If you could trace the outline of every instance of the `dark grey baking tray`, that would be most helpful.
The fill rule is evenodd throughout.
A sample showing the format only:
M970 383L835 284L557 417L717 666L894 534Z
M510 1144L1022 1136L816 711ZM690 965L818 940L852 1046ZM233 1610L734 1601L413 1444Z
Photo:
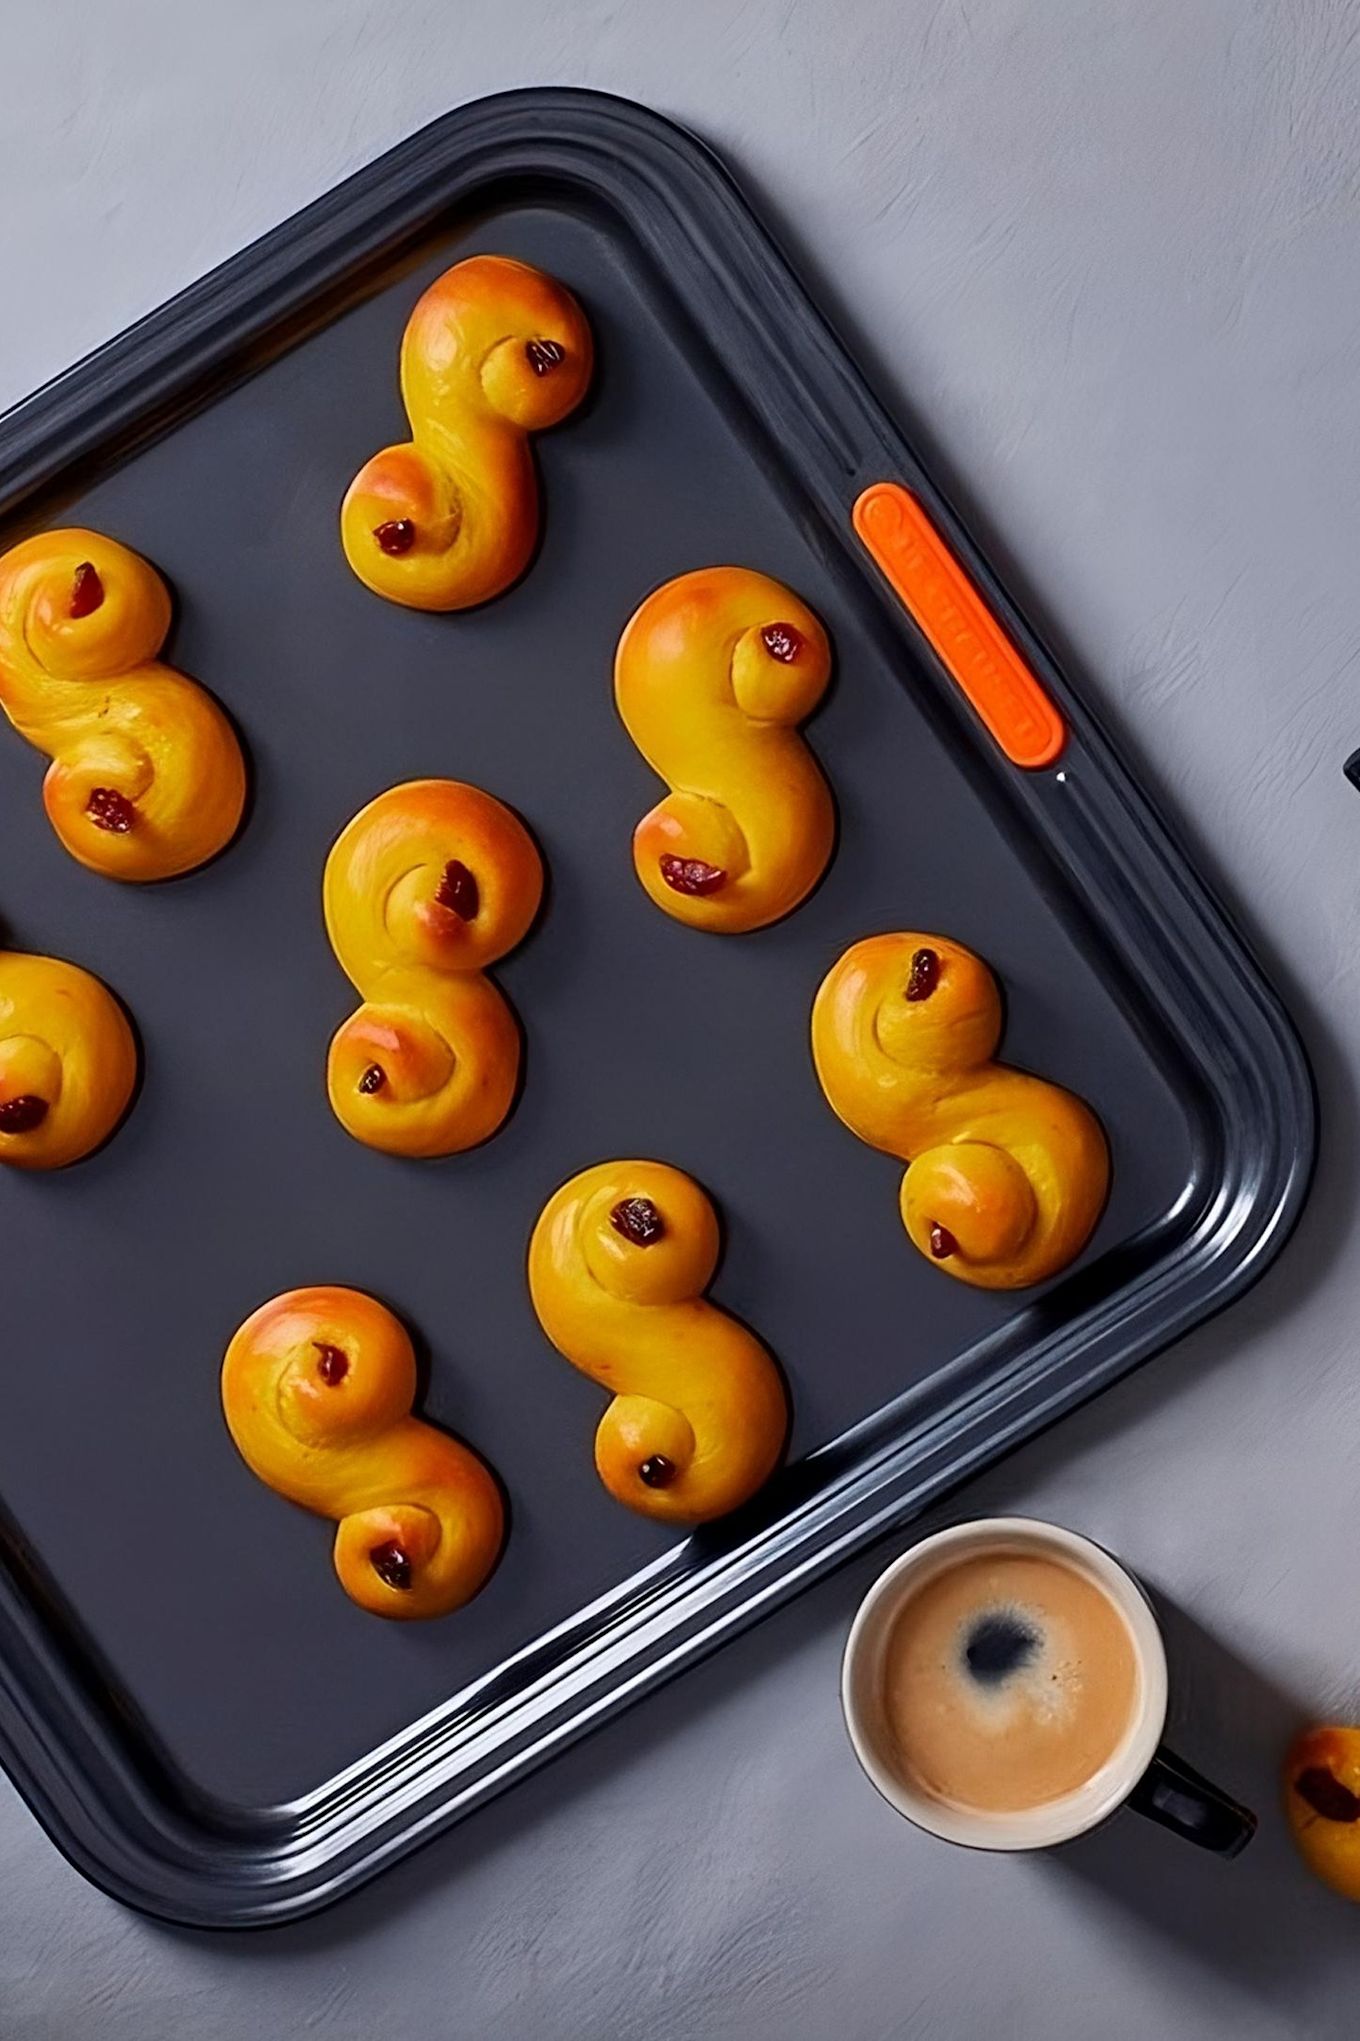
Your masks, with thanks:
M0 1427L0 1757L61 1848L108 1891L159 1916L206 1925L281 1921L343 1893L1224 1303L1262 1272L1300 1209L1314 1147L1310 1077L1270 988L1070 687L1009 602L718 163L687 134L626 101L556 90L505 95L456 112L360 174L10 414L0 425L2 541L54 520L94 523L148 555L177 593L170 657L215 690L242 726L255 790L245 834L209 869L164 887L119 889L65 858L41 815L36 754L0 729L1 912L15 944L72 956L124 996L145 1039L145 1084L132 1118L101 1154L57 1178L0 1180L7 1310ZM806 1042L812 992L849 940L896 925L953 933L991 960L1009 996L1005 1051L1091 1099L1111 1134L1115 1188L1081 1264L1037 1296L978 1294L943 1279L907 1247L896 1214L897 1165L849 1137L819 1096ZM506 1131L479 1152L439 1165L404 1165L349 1142L326 1108L323 1047L353 999L328 950L318 906L324 852L351 812L388 783L431 772L474 779L528 817L552 872L547 912L499 975L527 1030L526 1086ZM840 850L821 890L786 923L749 938L704 939L656 913L632 877L628 835L657 788L613 716L609 667L618 631L644 593L680 570L732 559L784 577L827 619L838 655L834 689L810 731L840 803ZM600 1393L547 1349L525 1296L523 1248L546 1194L586 1162L631 1152L671 1159L710 1187L727 1226L716 1296L758 1328L786 1368L796 1411L789 1471L741 1517L679 1543L609 1500L590 1464ZM506 1481L513 1527L500 1572L468 1611L429 1627L382 1625L348 1603L329 1574L330 1530L261 1488L238 1461L217 1414L220 1354L244 1313L285 1286L349 1282L390 1299L426 1343L429 1413L473 1440ZM542 551L520 587L476 614L430 618L368 595L342 562L335 509L355 467L402 428L394 374L402 325L421 286L451 260L478 248L517 254L564 279L585 303L600 346L596 390L583 411L537 444L547 503ZM917 488L1064 709L1071 737L1056 766L1026 774L998 753L850 532L858 490L885 477Z

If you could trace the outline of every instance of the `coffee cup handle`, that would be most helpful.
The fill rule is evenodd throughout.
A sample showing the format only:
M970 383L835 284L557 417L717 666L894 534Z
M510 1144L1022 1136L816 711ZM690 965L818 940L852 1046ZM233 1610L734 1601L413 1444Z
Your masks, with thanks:
M1127 1805L1186 1839L1227 1858L1237 1857L1252 1839L1257 1827L1257 1817L1163 1745L1129 1796Z

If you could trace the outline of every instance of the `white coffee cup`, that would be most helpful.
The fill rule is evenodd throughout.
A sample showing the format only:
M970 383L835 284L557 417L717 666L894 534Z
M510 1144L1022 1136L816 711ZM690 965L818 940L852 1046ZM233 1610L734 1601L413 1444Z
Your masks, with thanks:
M1255 1833L1255 1817L1161 1746L1168 1705L1168 1668L1162 1632L1150 1602L1133 1575L1091 1540L1060 1527L1025 1518L999 1516L961 1523L927 1537L887 1567L864 1597L849 1633L842 1666L842 1705L852 1745L866 1774L888 1803L919 1827L951 1843L999 1852L1039 1849L1063 1843L1094 1828L1125 1803L1219 1854L1234 1856ZM1138 1686L1127 1729L1110 1757L1077 1789L1037 1806L998 1812L962 1807L936 1799L912 1783L896 1750L885 1707L885 1657L889 1638L905 1605L931 1578L969 1558L1000 1551L1050 1559L1078 1572L1102 1590L1123 1616L1134 1649Z

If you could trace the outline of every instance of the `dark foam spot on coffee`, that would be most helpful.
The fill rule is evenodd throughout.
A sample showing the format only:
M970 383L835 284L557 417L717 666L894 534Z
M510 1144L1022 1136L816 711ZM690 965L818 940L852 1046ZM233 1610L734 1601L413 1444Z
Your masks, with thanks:
M1015 1611L1002 1609L983 1612L967 1625L962 1641L962 1665L974 1682L985 1687L997 1687L1030 1664L1040 1648L1041 1640L1036 1630Z

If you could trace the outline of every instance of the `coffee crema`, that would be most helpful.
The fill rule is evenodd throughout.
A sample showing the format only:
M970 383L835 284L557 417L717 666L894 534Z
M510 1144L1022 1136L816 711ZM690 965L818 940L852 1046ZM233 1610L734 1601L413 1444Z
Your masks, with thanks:
M1139 1659L1126 1618L1107 1592L1076 1567L1015 1547L968 1555L925 1580L901 1607L885 1646L882 1706L903 1775L920 1792L944 1804L997 1815L1025 1810L1066 1796L1088 1783L1120 1749L1141 1701Z

